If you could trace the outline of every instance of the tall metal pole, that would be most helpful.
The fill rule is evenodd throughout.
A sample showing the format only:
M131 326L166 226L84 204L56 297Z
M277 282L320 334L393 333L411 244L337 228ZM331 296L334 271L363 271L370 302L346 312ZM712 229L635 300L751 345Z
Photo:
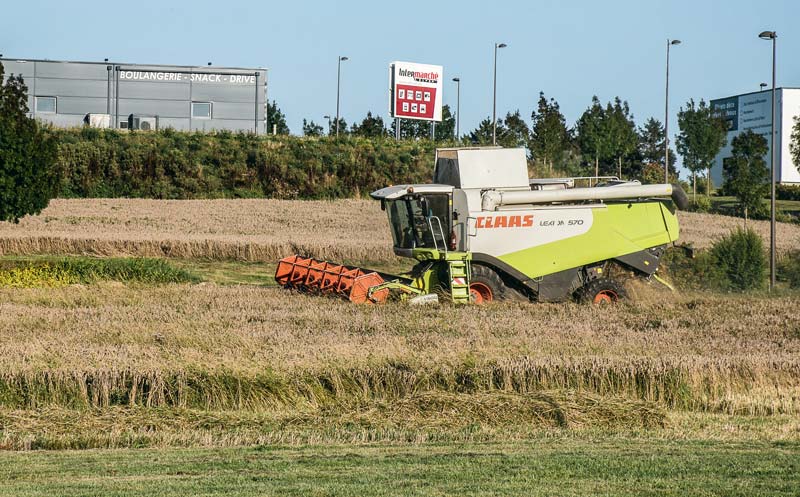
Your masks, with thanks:
M773 51L772 64L772 112L771 135L771 215L770 235L771 237L770 244L770 290L774 289L776 282L776 168L777 156L776 135L775 133L776 125L776 44L777 34L773 31L772 36Z
M771 182L770 209L770 275L769 290L772 291L776 283L776 169L777 155L776 136L775 132L776 126L776 48L777 33L774 31L764 31L759 34L759 38L772 41L772 113L770 148L771 152L770 156Z
M340 105L340 82L341 66L341 62L349 59L345 56L339 56L337 64L337 90L336 113L335 128L337 138L339 135Z
M458 78L453 78L453 81L457 83L457 103L456 118L456 122L455 139L458 140L460 133L460 77Z
M681 40L671 40L667 39L666 50L666 73L665 96L665 120L664 124L665 130L665 184L669 184L669 68L670 46L680 44Z
M494 48L493 80L493 141L493 145L496 145L496 100L497 78L497 54L498 48L503 48L507 46L505 43L495 43Z

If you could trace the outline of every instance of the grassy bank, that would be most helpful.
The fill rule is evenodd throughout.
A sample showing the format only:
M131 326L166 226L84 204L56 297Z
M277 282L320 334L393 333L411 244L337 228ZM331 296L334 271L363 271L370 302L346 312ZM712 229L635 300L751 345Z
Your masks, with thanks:
M638 438L543 437L520 443L427 444L412 446L309 446L294 448L267 446L251 448L57 452L42 452L6 454L0 472L0 495L19 497L46 495L75 496L101 495L110 496L149 495L164 497L182 495L331 495L354 496L389 495L662 495L794 495L800 483L796 460L800 454L799 443L643 440Z

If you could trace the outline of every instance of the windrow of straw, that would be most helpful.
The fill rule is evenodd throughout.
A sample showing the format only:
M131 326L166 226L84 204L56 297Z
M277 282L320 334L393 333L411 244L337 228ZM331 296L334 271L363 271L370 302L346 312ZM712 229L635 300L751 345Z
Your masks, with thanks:
M749 361L697 360L690 361L655 359L619 361L590 358L582 360L548 360L521 358L497 363L443 367L429 366L414 368L407 365L387 364L356 368L335 368L319 371L301 371L280 375L269 373L246 375L232 371L214 372L188 371L143 371L121 370L6 372L0 374L0 402L5 408L34 409L57 407L79 409L115 406L174 407L213 410L243 409L257 411L261 410L318 408L333 404L354 406L379 400L399 402L415 395L507 393L528 395L550 390L579 392L651 402L667 408L734 414L765 415L800 413L800 362L768 365Z
M624 430L664 428L667 424L665 411L652 403L574 391L545 391L529 394L496 391L471 394L440 392L424 392L393 400L376 399L356 404L331 402L318 407L266 410L204 410L180 408L113 407L89 409L72 409L49 407L33 410L0 409L0 450L115 448L157 446L238 446L252 444L280 444L394 442L457 442L525 439L542 431L595 429Z
M271 262L297 252L325 259L344 261L395 261L388 221L378 202L367 200L306 201L261 199L211 200L82 199L78 200L55 200L38 216L25 217L19 224L0 223L0 254L81 254L113 256L177 257L182 258ZM715 215L680 212L681 242L707 248L717 238L742 225L742 219ZM778 223L778 250L783 253L800 246L800 226ZM763 221L751 221L749 225L767 240L770 225Z

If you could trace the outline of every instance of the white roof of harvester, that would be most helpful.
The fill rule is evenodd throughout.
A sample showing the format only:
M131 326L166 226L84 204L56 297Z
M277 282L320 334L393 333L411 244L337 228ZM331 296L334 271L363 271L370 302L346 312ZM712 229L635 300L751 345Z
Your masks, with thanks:
M465 189L530 189L528 173L526 152L524 148L482 147L484 148L449 148L437 150L435 182L452 184L458 188Z

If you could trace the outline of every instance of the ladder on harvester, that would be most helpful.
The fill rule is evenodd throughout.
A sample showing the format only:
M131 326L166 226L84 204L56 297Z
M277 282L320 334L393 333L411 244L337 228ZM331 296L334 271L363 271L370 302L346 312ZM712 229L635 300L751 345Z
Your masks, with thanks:
M448 252L446 255L448 266L452 301L455 303L470 303L469 279L470 271L470 262L467 253L461 252Z

